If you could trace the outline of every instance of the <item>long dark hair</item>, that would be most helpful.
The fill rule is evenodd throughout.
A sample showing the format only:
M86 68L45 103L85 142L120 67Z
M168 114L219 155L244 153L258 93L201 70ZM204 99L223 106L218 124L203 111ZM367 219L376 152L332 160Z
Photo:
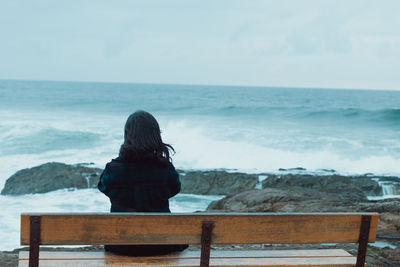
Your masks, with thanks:
M155 118L149 113L142 110L138 110L129 116L126 122L124 132L124 143L120 146L119 156L122 160L128 162L133 161L154 160L166 165L171 162L170 151L175 152L172 146L163 142L161 138L161 133L159 125Z

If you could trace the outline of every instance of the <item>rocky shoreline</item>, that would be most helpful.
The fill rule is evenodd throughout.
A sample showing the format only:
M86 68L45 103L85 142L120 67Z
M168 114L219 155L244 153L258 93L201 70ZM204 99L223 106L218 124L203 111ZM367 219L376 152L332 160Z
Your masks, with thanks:
M378 241L386 241L398 247L394 249L389 247L383 248L369 247L369 266L400 266L400 198L371 200L371 197L379 197L387 191L395 195L400 195L400 177L375 176L371 174L355 176L345 176L337 174L331 170L326 170L321 174L311 174L300 168L295 169L282 169L276 173L248 174L223 170L201 171L189 171L179 170L182 184L182 193L209 195L226 195L222 199L211 203L206 211L231 212L379 212L379 219L377 237ZM69 165L61 163L48 163L32 168L18 171L8 179L1 193L3 195L20 195L36 193L44 193L65 188L96 188L101 169L90 167L90 164L81 164ZM16 266L18 249L11 252L0 252L0 266ZM102 250L100 246L93 249ZM283 246L271 246L271 248L281 247Z
M267 173L251 174L221 170L198 171L178 170L181 179L182 187L181 193L208 195L225 195L234 194L256 188L285 188L298 187L318 191L322 190L329 192L347 192L359 197L374 196L382 196L386 185L390 184L392 193L400 196L400 177L375 176L371 174L367 174L354 176L346 176L337 174L332 170L323 170L323 172L310 174L305 169L299 168L293 169L280 169L280 173ZM18 171L7 179L4 187L1 191L1 195L20 195L27 194L44 193L67 188L81 189L88 188L96 188L102 169L91 167L91 163L84 163L71 165L55 162L50 162L34 167L25 169Z
M51 162L31 168L24 169L17 172L7 179L4 187L1 192L1 195L19 195L41 193L45 193L61 189L70 188L78 189L91 188L96 188L102 169L90 167L90 164L80 164L68 165L63 163ZM182 185L181 193L208 195L226 195L231 193L235 193L254 188L258 182L258 176L242 173L232 173L224 170L206 171L188 171L178 170Z

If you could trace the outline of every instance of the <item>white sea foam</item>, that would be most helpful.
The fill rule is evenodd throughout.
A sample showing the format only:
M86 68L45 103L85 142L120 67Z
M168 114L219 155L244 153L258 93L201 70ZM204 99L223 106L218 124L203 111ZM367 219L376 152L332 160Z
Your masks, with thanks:
M0 214L0 251L8 250L12 250L19 247L20 225L20 214L32 212L109 212L110 206L109 199L96 189L69 190L65 189L43 194L35 194L19 196L4 196L0 195L0 200L2 211ZM172 212L192 212L201 210L205 210L210 202L222 198L222 196L202 196L186 194L179 194L170 200L170 207Z
M395 249L399 247L399 245L395 245L397 244L393 242L393 243L381 241L377 241L374 243L369 243L369 245L380 248L384 248L387 247L393 249Z
M320 169L334 169L340 173L347 174L360 174L367 173L400 175L400 158L396 158L388 155L345 155L328 146L322 145L318 148L314 149L304 149L303 151L275 148L269 143L258 143L248 139L244 138L238 140L236 139L221 138L221 135L214 133L213 129L204 127L200 123L196 126L189 122L183 121L171 122L164 127L164 135L169 142L176 146L176 151L175 160L177 166L184 169L211 169L220 168L235 169L247 172L275 172L280 168L302 167L312 171ZM233 129L227 128L226 132L232 130L233 135Z
M170 118L161 116L160 123L162 128L164 141L173 145L176 149L176 154L173 158L177 168L186 169L211 169L220 168L233 169L250 173L275 172L280 168L304 167L309 171L321 169L333 169L342 174L357 174L370 173L388 175L400 175L400 159L393 155L383 153L379 154L349 154L344 151L339 151L331 144L319 144L312 148L292 147L292 148L282 145L274 138L269 139L262 135L272 135L267 129L263 132L257 128L243 131L234 127L231 122L224 124L220 121L202 117L195 120L174 117ZM96 166L101 168L111 159L117 156L119 147L122 142L122 120L113 120L111 116L108 121L96 116L87 120L71 118L65 124L59 125L59 121L54 118L42 115L36 123L31 122L31 126L24 128L24 119L17 116L13 122L6 120L7 130L2 129L0 143L5 144L5 139L11 137L29 141L33 132L49 128L61 131L67 130L72 131L84 130L91 134L96 134L101 136L89 145L74 148L62 147L58 150L53 148L59 145L53 142L63 142L64 134L61 139L45 136L41 137L50 141L41 141L45 145L54 147L48 150L42 149L37 153L13 153L5 154L0 152L0 161L3 169L0 175L0 186L4 185L6 179L20 169L31 167L48 162L57 161L71 164L86 162L93 162ZM86 142L79 139L75 142ZM36 143L32 143L33 149ZM13 127L9 126L14 123Z

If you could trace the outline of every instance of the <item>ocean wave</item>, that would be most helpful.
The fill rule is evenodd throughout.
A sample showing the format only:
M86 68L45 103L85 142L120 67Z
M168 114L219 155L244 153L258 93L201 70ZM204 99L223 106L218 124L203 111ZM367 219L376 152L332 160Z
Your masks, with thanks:
M1 144L0 155L27 154L32 154L41 153L49 151L69 149L85 149L93 146L101 139L101 135L91 132L72 130L65 130L53 128L31 127L24 125L17 125L19 126L7 127L0 127L0 142Z
M260 137L256 139L259 132L254 128L249 134L243 130L221 126L220 130L202 126L198 122L196 126L188 122L166 124L164 130L164 136L167 142L173 144L176 150L174 161L179 168L186 169L215 169L224 168L256 173L267 172L273 172L281 168L305 167L307 170L334 169L343 174L361 174L365 173L388 174L400 174L400 159L396 150L400 150L400 141L391 144L394 150L384 152L377 142L372 148L362 142L350 138L341 137L331 138L325 137L321 138L311 137L307 140L300 136L298 142L292 139L296 132L289 136L287 131L273 138L269 137L265 140ZM234 137L234 131L240 132L241 136ZM304 142L310 143L305 147ZM372 153L373 148L377 151Z
M331 108L327 109L323 107L293 106L288 107L280 106L251 106L231 105L227 105L219 108L215 113L216 115L234 117L244 117L252 116L259 119L267 118L268 119L284 119L289 120L294 119L306 122L311 120L317 122L323 120L329 119L333 122L346 122L377 123L393 126L399 125L400 121L400 108L380 109L375 110L371 109L351 108Z
M341 132L334 132L336 125L328 120L333 128L321 127L311 129L288 125L273 128L270 124L258 124L245 120L229 120L222 118L208 117L185 119L163 116L160 121L164 142L172 144L176 150L174 161L177 167L184 169L236 169L246 172L272 172L282 168L304 167L308 170L334 169L341 173L363 174L369 172L379 174L400 174L400 141L396 132L392 133L360 131L356 127L346 129ZM117 155L122 141L122 127L116 127L113 122L99 121L93 121L95 126L87 127L91 131L79 131L80 125L76 125L76 129L67 130L54 127L27 127L23 124L8 128L7 134L0 132L0 158L7 168L0 176L0 184L17 170L46 162L57 161L68 163L93 162L100 167ZM103 133L94 129L102 129ZM100 128L100 122L104 125Z
M389 120L394 120L392 121L400 122L400 108L398 109L390 109L382 110L381 112L383 116Z
M337 108L339 109L321 110L314 110L305 112L299 115L299 117L317 119L327 119L327 118L338 121L339 120L346 120L350 122L353 122L357 120L361 122L366 122L370 123L377 122L383 124L399 126L400 120L400 109L395 108L389 109L370 110L355 108Z

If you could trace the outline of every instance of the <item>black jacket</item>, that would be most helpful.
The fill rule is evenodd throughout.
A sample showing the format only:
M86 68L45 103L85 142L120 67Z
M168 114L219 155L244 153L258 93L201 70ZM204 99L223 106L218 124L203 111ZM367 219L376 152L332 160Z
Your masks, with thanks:
M170 212L168 199L179 193L181 186L179 176L174 167L171 163L163 164L156 160L151 160L137 159L128 163L124 162L118 157L107 164L100 178L98 185L98 189L110 198L111 204L111 212ZM181 251L188 247L187 245L105 245L105 250L119 254L128 255L156 255L163 254L175 251Z
M155 160L137 160L132 162L126 163L117 158L106 165L106 167L101 175L98 185L99 190L109 197L112 205L111 212L170 212L168 199L179 193L181 185L178 174L172 164L162 164Z

